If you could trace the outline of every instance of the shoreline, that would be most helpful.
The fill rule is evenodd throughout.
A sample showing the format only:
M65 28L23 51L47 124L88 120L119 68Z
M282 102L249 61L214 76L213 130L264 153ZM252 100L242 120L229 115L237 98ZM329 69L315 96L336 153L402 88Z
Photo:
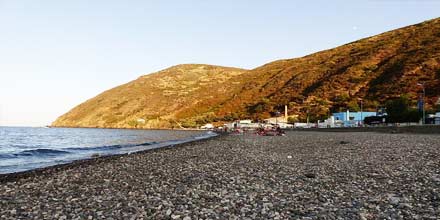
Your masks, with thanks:
M16 181L23 178L28 178L38 176L46 175L50 175L64 170L73 169L77 167L84 166L92 166L97 164L102 163L108 162L121 157L125 157L131 155L139 154L143 154L175 148L182 147L193 144L198 143L202 143L205 141L221 137L221 136L225 134L217 133L217 136L209 137L201 139L197 139L190 141L178 144L174 144L168 145L161 147L139 151L130 153L107 155L76 160L70 162L29 170L17 172L12 173L0 174L0 184L10 182Z
M225 135L162 148L138 152L133 154L96 158L67 165L61 165L10 177L8 181L0 182L0 219L178 219L182 220L195 219L318 219L324 215L336 219L435 219L439 217L440 195L438 188L440 184L440 140L438 135L364 132L329 132L287 131L285 136Z
M373 132L396 133L404 133L427 134L440 134L440 125L409 125L411 126L404 125L399 126L388 126L366 127L345 127L323 128L289 128L283 130L294 131L308 131L331 132ZM189 128L125 128L103 127L79 127L57 126L46 126L49 128L67 128L90 129L108 129L112 130L116 129L127 130L165 130L174 131L172 130L181 131L210 131L205 129Z

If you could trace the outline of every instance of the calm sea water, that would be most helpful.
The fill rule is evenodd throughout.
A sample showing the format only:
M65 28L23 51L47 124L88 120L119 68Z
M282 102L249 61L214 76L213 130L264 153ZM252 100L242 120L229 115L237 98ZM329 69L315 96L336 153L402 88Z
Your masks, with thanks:
M59 164L70 162L74 160L89 158L94 154L104 155L121 154L156 148L215 136L216 134L212 132L200 131L181 131L159 130L135 130L113 129L89 129L67 128L35 128L13 127L0 127L0 174L24 171Z

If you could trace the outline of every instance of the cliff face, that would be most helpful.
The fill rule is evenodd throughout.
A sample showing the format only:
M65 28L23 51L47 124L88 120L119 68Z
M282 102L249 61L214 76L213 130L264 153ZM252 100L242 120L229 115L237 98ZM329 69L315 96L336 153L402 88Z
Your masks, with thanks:
M240 117L263 118L278 110L282 110L283 105L289 105L289 114L297 114L301 116L306 114L318 116L325 115L330 111L348 108L357 109L361 98L365 109L374 109L388 99L406 94L413 100L417 100L417 93L422 92L417 82L425 82L428 106L432 106L440 94L440 18L388 32L300 58L275 61L252 70L203 65L180 65L152 74L144 76L136 80L105 92L75 108L55 121L53 126L110 127L166 127L183 125L190 126L216 120L229 120Z

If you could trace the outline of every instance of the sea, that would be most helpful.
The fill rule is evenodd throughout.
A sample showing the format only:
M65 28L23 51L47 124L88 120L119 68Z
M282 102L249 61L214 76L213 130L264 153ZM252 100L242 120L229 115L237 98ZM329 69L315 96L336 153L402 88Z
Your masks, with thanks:
M25 171L55 165L68 163L77 160L98 156L125 154L168 146L212 137L218 135L210 131L157 130L104 129L78 128L49 128L43 127L39 128L29 127L0 127L0 174L4 174Z

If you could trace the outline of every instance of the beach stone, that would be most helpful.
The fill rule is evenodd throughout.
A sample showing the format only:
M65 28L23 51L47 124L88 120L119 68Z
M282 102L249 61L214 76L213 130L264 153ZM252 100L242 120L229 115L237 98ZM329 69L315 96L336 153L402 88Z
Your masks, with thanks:
M171 209L169 209L166 211L166 215L169 216L173 213L172 212Z
M316 178L316 174L314 173L305 173L304 176L308 178Z
M360 212L359 214L359 218L362 220L367 220L368 218L367 217L367 213L364 212Z
M400 198L398 197L392 196L388 199L390 203L390 204L394 205L398 205L400 201Z
M398 208L403 209L412 209L413 207L413 206L407 203L399 203L398 206Z
M287 131L285 137L256 136L243 134L239 136L225 135L216 138L169 148L99 159L86 162L79 161L64 168L49 169L24 177L18 177L4 182L0 174L0 219L48 219L52 218L85 219L89 217L100 219L242 219L319 219L323 216L327 219L436 219L440 205L438 176L440 149L438 135L417 135L351 132L331 132ZM338 140L348 141L351 146L339 144ZM289 161L286 156L293 156Z
M269 209L273 207L273 204L269 202L267 203L263 203L263 209Z
M171 215L171 219L180 219L181 216L179 215L173 215L175 214Z

